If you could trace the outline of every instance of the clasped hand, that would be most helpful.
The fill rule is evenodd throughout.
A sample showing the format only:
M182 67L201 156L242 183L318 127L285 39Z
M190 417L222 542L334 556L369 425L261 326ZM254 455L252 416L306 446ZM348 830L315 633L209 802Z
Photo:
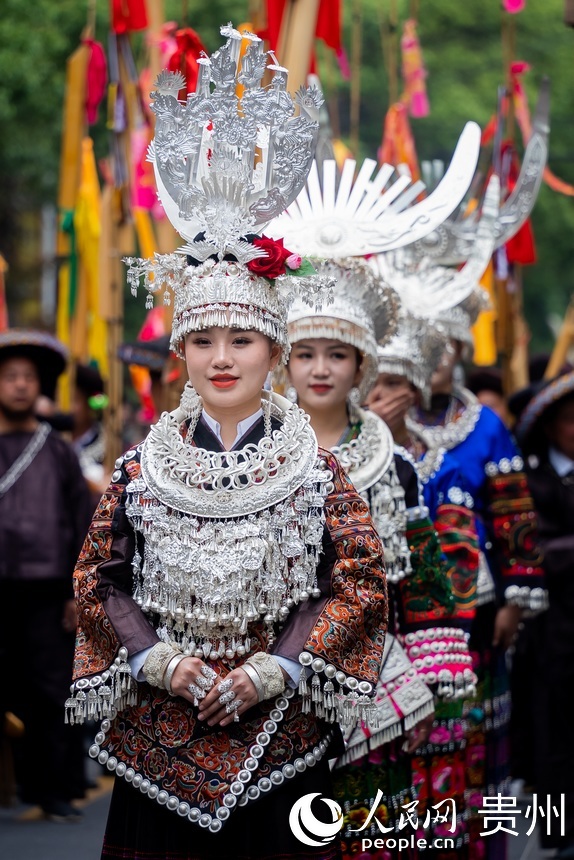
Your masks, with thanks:
M210 726L219 725L226 726L234 721L234 712L228 713L227 708L228 702L219 702L223 694L219 687L222 682L232 681L232 685L226 684L235 695L229 699L230 703L241 701L240 705L235 709L238 716L242 715L250 708L258 702L258 694L252 681L244 670L237 668L226 675L219 676L214 680L213 685L199 702L198 711L198 719L204 721ZM187 700L192 704L197 703L197 697L189 688L191 684L197 686L197 679L203 677L202 669L207 668L205 663L197 657L187 657L178 664L171 680L171 688L173 693Z

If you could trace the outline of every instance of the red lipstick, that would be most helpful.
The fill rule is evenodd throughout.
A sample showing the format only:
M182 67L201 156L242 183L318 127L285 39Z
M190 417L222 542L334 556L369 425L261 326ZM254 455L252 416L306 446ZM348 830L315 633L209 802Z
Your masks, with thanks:
M218 375L209 379L215 387L221 389L225 389L233 387L237 382L239 378L228 375Z

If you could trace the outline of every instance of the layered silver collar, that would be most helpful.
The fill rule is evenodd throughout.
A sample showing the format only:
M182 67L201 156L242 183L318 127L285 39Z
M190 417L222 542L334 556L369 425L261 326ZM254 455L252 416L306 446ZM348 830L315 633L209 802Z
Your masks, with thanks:
M455 420L447 421L444 425L428 426L409 416L406 421L409 431L421 437L429 447L434 449L443 448L448 451L462 443L473 431L480 416L481 404L471 392L464 388L454 387L451 396L457 398L463 405L463 413Z
M390 430L383 420L370 411L359 409L358 416L361 423L361 428L357 438L333 448L333 452L351 479L358 492L362 493L379 481L388 470L393 461L394 451L394 441Z
M181 437L180 428L187 416L181 407L170 413L164 412L157 424L153 425L143 447L141 458L142 476L148 488L158 500L173 509L197 516L221 519L247 516L279 503L303 485L315 469L318 449L317 439L304 411L276 393L262 392L262 398L270 404L271 416L282 421L282 428L261 439L257 445L249 444L238 451L214 452L192 446Z

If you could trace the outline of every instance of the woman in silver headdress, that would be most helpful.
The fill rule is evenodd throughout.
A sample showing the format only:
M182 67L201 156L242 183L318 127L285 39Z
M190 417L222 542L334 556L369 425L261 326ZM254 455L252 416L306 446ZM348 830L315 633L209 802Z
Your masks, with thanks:
M359 829L361 816L374 801L377 789L384 795L385 819L381 823L392 828L397 825L401 805L413 799L412 759L399 750L406 732L409 753L426 744L434 707L433 697L456 702L473 690L473 675L464 631L453 621L455 601L436 533L428 514L411 456L394 446L391 430L375 414L360 407L377 377L376 330L382 340L392 337L397 327L398 303L395 294L382 286L366 263L357 259L320 264L319 271L336 279L333 302L314 314L297 303L289 313L289 334L293 346L288 367L287 394L307 411L321 444L333 451L368 504L385 549L391 611L385 654L377 691L382 727L377 733L358 727L348 734L346 754L339 758L336 774L337 796L345 808L344 854L352 857L361 836L380 835L374 824L372 832L350 833Z
M391 339L378 346L378 378L368 397L369 408L389 423L395 441L406 449L413 458L423 487L424 498L440 539L442 552L448 562L449 576L455 601L456 624L468 635L477 610L478 540L471 496L465 486L461 469L452 455L440 447L433 447L423 433L414 430L408 420L409 409L430 399L430 381L433 370L441 359L444 348L444 337L426 321L416 317L402 307L397 331ZM466 721L471 708L472 696L468 695L457 700L438 702L433 726L428 739L418 750L414 758L415 783L422 791L424 800L419 811L423 815L431 805L447 796L456 803L457 817L456 842L457 850L462 850L467 838L468 827L466 807Z
M178 253L145 261L130 260L129 279L135 290L142 275L150 293L169 285L175 294L171 349L185 361L190 378L178 409L162 415L143 443L119 457L110 485L100 502L75 572L79 620L73 691L66 705L70 721L96 718L102 721L89 754L117 775L102 857L132 860L191 860L196 858L337 857L339 821L323 822L320 841L306 835L296 814L290 827L290 809L303 795L331 793L327 758L338 753L339 725L372 717L371 698L383 652L387 610L386 584L381 547L366 506L329 452L320 450L306 416L295 404L261 389L269 372L288 355L286 311L298 282L316 290L327 285L324 279L301 277L315 271L277 242L256 235L256 227L299 190L294 175L303 183L317 126L304 111L295 119L282 68L268 91L256 88L268 62L255 36L237 79L239 34L227 27L228 43L202 67L196 95L183 106L176 99L182 82L177 75L160 75L154 104L158 116L154 153L160 197L188 244ZM287 171L285 146L295 143L299 170ZM238 81L247 89L239 113L235 94ZM267 137L255 132L268 116Z
M470 841L468 856L473 860L481 855L482 844L486 842L488 858L505 857L504 841L501 833L482 840L483 822L480 813L484 795L505 791L508 784L508 731L510 715L510 695L505 652L514 640L522 612L538 611L546 605L540 552L536 535L536 518L521 459L509 432L497 415L479 402L460 382L459 362L472 348L471 328L483 306L482 291L478 286L467 299L441 314L437 321L447 341L444 354L432 378L432 400L426 408L422 403L415 407L408 423L412 432L424 436L432 447L442 447L458 461L467 487L473 497L479 537L480 559L477 589L477 607L472 623L470 644L475 659L479 696L469 714L466 762Z

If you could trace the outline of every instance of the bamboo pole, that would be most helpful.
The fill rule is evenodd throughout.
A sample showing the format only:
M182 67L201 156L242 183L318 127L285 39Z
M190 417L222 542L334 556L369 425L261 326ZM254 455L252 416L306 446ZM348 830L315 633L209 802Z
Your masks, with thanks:
M287 88L293 96L301 86L305 86L309 70L314 43L320 0L287 0L283 16L277 51L279 63L289 70Z
M86 77L90 50L87 45L81 44L67 60L62 142L60 158L58 198L58 206L60 214L74 209L80 180L82 144L86 126L85 111ZM57 253L61 258L70 254L70 236L59 228L57 238Z
M121 452L122 424L123 375L118 356L118 349L123 333L123 273L119 264L119 249L116 242L118 214L114 205L118 193L111 184L105 184L101 194L101 228L99 252L99 267L101 284L105 287L100 296L100 311L107 324L107 340L109 373L107 383L108 406L104 412L104 434L106 443L104 468L109 472L113 470L114 462Z
M567 360L569 351L574 345L574 296L572 296L568 305L562 325L544 375L544 379L551 379L557 375Z
M351 63L350 111L350 148L356 158L359 158L359 138L361 91L362 32L362 0L353 0L352 9Z
M513 267L511 279L505 279L503 288L498 291L501 299L503 291L507 296L498 310L500 325L504 332L501 360L504 390L507 395L526 386L529 380L528 363L528 352L529 330L523 311L522 267L516 263ZM516 46L516 25L515 16L506 14L503 18L502 29L502 50L505 67L506 95L506 138L513 142L516 128L511 67L515 58ZM496 139L502 142L502 135L498 134ZM498 120L502 123L502 114Z

